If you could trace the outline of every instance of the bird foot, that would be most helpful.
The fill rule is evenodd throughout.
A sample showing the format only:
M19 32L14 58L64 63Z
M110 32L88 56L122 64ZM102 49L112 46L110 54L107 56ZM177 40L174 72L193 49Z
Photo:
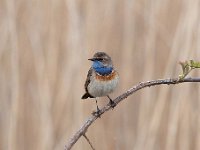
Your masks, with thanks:
M97 111L93 111L92 114L92 115L96 117L101 118L101 115L100 110L97 106Z
M116 105L116 103L110 99L109 103L112 108L113 108L113 110Z

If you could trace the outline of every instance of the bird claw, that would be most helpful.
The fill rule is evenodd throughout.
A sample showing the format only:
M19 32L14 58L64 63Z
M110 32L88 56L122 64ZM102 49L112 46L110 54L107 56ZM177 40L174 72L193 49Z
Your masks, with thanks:
M93 111L92 114L92 115L96 117L101 118L101 115L100 110L97 106L97 111Z
M96 117L101 118L101 116L100 111L95 111L91 113L93 114L92 115Z
M114 109L114 108L116 105L116 103L114 101L110 100L109 102L110 106Z

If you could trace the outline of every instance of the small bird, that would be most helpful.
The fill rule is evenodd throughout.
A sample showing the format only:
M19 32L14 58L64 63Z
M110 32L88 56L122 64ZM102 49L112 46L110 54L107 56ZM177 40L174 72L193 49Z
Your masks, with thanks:
M104 52L98 52L94 54L93 58L87 59L93 62L92 66L89 70L87 76L87 78L85 84L85 89L86 93L82 96L82 99L93 98L95 98L96 99L97 113L100 111L97 103L97 99L96 98L99 97L107 96L109 99L110 106L114 108L116 104L115 104L109 96L108 94L112 93L117 86L119 81L119 76L116 70L114 69L111 57Z

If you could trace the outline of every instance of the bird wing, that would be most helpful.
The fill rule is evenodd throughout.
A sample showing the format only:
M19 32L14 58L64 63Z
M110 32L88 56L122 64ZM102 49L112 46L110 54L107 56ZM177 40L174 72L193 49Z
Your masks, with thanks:
M87 88L90 82L90 79L92 75L93 69L91 67L88 72L87 77L85 83L85 89L88 94L88 89Z
M85 89L86 93L82 96L82 99L87 99L88 97L91 98L95 98L91 95L90 95L87 88L90 82L90 79L92 75L93 71L93 70L91 67L88 72L87 77L85 83Z

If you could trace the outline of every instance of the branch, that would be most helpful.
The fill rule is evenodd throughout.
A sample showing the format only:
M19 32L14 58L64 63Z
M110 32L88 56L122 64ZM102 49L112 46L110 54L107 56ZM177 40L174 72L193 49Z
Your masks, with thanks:
M116 104L117 105L123 100L137 91L146 87L147 87L164 84L170 85L171 84L177 84L187 82L200 82L200 78L184 78L180 80L180 78L173 78L171 79L161 79L144 82L141 82L131 88L124 93L113 100ZM65 150L70 150L74 144L78 141L81 136L84 136L87 131L87 130L91 124L95 122L96 119L98 119L98 116L93 116L95 115L91 116L90 116L80 128L77 132L73 135L65 146ZM108 104L102 108L99 113L101 115L108 111L109 110L113 108L109 105L111 104Z
M84 133L83 135L89 144L92 149L92 150L96 150L95 149L92 144L88 138Z

